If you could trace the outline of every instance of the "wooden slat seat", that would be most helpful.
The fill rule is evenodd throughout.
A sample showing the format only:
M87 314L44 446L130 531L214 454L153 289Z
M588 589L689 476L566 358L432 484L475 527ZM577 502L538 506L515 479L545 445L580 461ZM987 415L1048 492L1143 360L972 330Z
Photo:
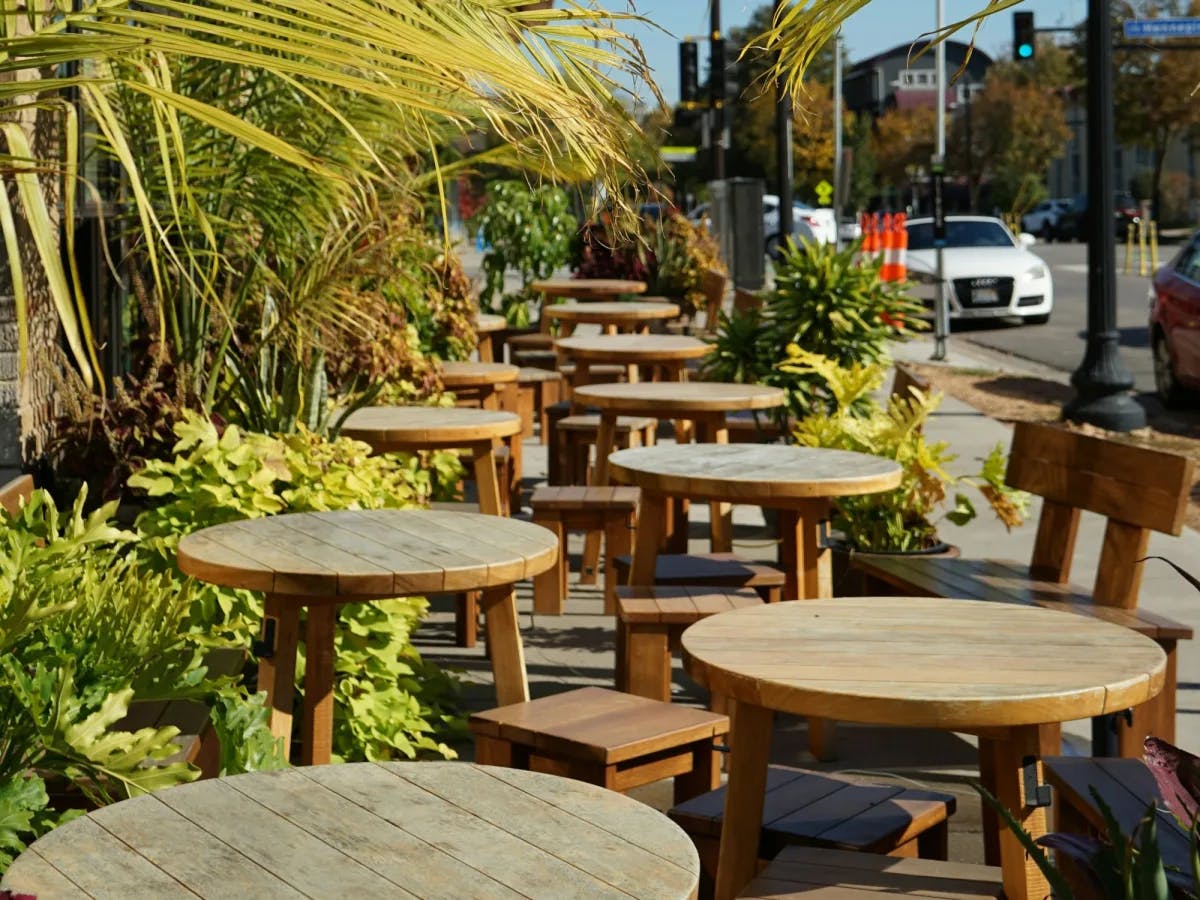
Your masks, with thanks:
M776 602L781 598L785 577L782 571L770 565L746 561L731 553L710 553L706 554L659 554L656 560L654 586L677 586L700 585L730 588L753 587L766 602ZM619 556L613 561L621 584L628 583L631 560L629 556Z
M1162 806L1162 797L1152 774L1141 759L1069 757L1048 757L1043 760L1044 776L1053 789L1053 807L1057 831L1088 835L1103 835L1108 832L1102 811L1092 791L1097 792L1108 806L1126 836L1133 833L1152 800ZM1158 845L1165 865L1187 872L1192 871L1189 835L1170 812L1160 808L1157 818Z
M680 637L684 629L706 617L746 606L761 604L762 599L754 589L696 586L620 587L616 589L616 610L617 618L615 682L617 689L653 699L670 701L671 654L678 649Z
M906 400L913 399L912 388L927 396L932 392L933 386L929 379L918 373L910 366L901 362L895 362L894 367L895 373L892 388L892 396Z
M476 763L528 769L571 777L621 792L673 775L676 804L712 790L720 784L720 768L713 742L728 733L728 717L688 706L667 704L601 688L587 687L471 715L469 725L475 736Z
M817 900L873 900L882 896L893 895L950 900L975 900L979 898L1003 896L999 868L963 863L921 859L905 859L851 851L793 846L787 848L737 896L745 900L797 900L802 897Z
M1176 641L1193 637L1192 628L1136 608L1151 531L1180 535L1195 474L1195 463L1188 457L1070 431L1060 426L1022 422L1015 425L1005 482L1012 487L1040 495L1043 500L1032 556L1028 566L1013 561L855 556L850 564L864 575L864 594L892 591L901 595L958 597L1034 604L1081 613L1126 625L1157 640L1169 659L1164 689L1158 697L1134 709L1133 720L1119 728L1118 739L1122 756L1141 757L1143 738L1150 733L1172 741L1175 733ZM1084 509L1107 518L1095 583L1090 590L1070 583L1070 573L1080 515Z
M563 483L570 485L586 484L589 480L589 465L592 448L595 444L599 430L600 414L584 413L564 417L554 421L553 436L549 451L559 457L558 470ZM658 421L654 418L639 416L618 416L614 433L616 445L621 448L653 445Z
M948 849L948 820L956 808L955 795L784 766L769 766L759 847L759 860L773 860L785 847L799 845L939 860L946 860ZM667 815L694 839L705 875L713 877L724 815L726 789L722 787L672 808Z
M553 531L559 538L559 557L555 566L534 578L533 608L538 613L561 615L568 592L568 573L566 539L568 531L581 531L603 537L605 614L613 614L616 603L616 584L613 556L621 553L628 554L631 548L640 491L636 488L616 486L542 486L535 490L530 500L533 522ZM595 544L595 558L585 552L579 582L594 584L600 553L600 544Z
M761 413L756 416L749 412L737 412L726 415L726 425L729 443L747 443L774 442L783 437L784 431L771 416Z
M19 511L22 503L26 503L31 499L34 488L34 482L30 475L25 474L12 479L0 486L0 506L10 514L15 516Z

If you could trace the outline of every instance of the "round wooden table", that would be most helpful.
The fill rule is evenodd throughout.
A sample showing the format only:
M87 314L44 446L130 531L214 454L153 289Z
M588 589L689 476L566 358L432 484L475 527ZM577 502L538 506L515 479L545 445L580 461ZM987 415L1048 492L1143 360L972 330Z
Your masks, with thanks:
M643 294L647 289L646 283L638 280L581 278L583 279L550 279L531 281L530 288L546 297L564 297L582 301L596 301L600 302L613 301L621 295Z
M829 517L830 498L886 491L899 485L902 471L895 461L856 452L781 445L701 443L637 448L617 451L608 457L610 478L620 483L636 485L643 490L630 584L653 584L658 548L665 534L667 501L671 497L779 508L781 563L785 573L784 600L825 597L831 593L830 551L822 545L820 530Z
M492 334L504 330L507 326L507 321L503 315L480 313L476 318L475 325L478 339L477 350L480 362L490 363L494 361L494 353L492 339Z
M304 763L328 763L331 749L336 605L341 603L436 593L480 590L498 705L529 700L513 583L543 572L556 562L559 542L552 532L534 524L481 514L417 510L346 510L273 516L225 523L187 534L179 543L177 558L181 571L211 584L266 592L258 675L259 689L267 691L272 733L290 743L300 608L307 606L305 691L302 733Z
M340 435L367 443L374 452L411 452L442 449L467 449L472 453L479 503L482 513L503 515L505 495L498 481L495 452L501 441L519 442L522 426L521 418L513 413L480 409L452 407L378 406L358 409L346 417Z
M679 306L673 303L660 301L627 301L622 302L599 302L589 303L569 302L548 307L545 311L545 316L560 323L560 333L562 337L569 337L577 324L596 324L601 326L604 334L623 332L647 332L650 323L678 318L681 311Z
M619 416L646 416L660 419L689 420L694 423L697 441L728 444L727 413L744 410L763 410L781 406L787 396L781 388L759 385L701 382L649 382L645 383L621 383L581 386L575 390L575 398L580 404L599 408L601 417L596 446L595 484L608 485L608 458L614 448L615 424ZM732 549L732 529L730 507L728 503L714 503L712 507L712 548L714 552L726 552Z
M500 409L500 389L505 385L515 383L519 376L519 367L507 364L491 362L449 361L441 363L440 370L442 382L445 388L459 395L459 401L476 402L484 409Z
M259 898L327 897L516 898L690 898L700 879L697 853L688 836L667 817L640 802L582 782L539 773L461 763L362 763L251 773L193 783L119 802L62 825L37 841L6 871L4 889L35 893L40 900L68 897L236 897Z
M696 338L681 335L633 334L604 335L561 338L555 341L556 351L576 364L574 386L584 385L589 382L588 370L591 365L606 364L625 365L628 370L628 381L635 382L639 380L639 367L654 367L662 371L664 381L684 381L687 361L705 356L710 348L708 344Z
M1028 606L951 598L849 598L758 606L720 614L687 628L681 639L686 672L712 692L736 700L730 739L731 757L716 890L717 898L732 898L754 875L771 733L773 711L887 725L934 728L978 734L982 781L1035 838L1046 831L1045 807L1026 793L1026 773L1040 776L1038 756L1053 753L1060 722L1117 712L1152 698L1162 689L1167 657L1154 641L1123 627L1077 615ZM1048 895L1049 888L1015 836L1001 824L987 861L1002 864L1005 893L1010 900L1028 900Z

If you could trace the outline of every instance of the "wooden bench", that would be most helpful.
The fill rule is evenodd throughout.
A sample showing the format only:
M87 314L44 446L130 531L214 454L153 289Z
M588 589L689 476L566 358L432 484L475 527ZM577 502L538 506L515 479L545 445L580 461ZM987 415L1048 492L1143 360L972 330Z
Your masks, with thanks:
M1162 806L1162 797L1152 774L1144 762L1138 759L1070 757L1048 757L1043 759L1043 775L1052 788L1055 831L1103 837L1108 831L1103 814L1092 790L1096 791L1108 806L1125 835L1132 834L1152 800ZM1165 865L1187 872L1192 870L1189 835L1170 812L1160 809L1156 821L1159 849Z
M895 373L891 393L893 397L908 400L913 399L912 389L915 389L923 395L928 396L933 390L931 382L925 377L919 374L906 363L897 362L893 364Z
M1159 697L1135 709L1131 721L1117 733L1122 756L1141 757L1143 738L1150 733L1172 741L1175 731L1176 641L1194 636L1191 627L1136 608L1150 531L1179 535L1195 473L1194 462L1186 457L1080 434L1049 424L1017 423L1005 481L1010 486L1042 496L1043 504L1030 564L1013 561L901 557L852 558L851 564L864 574L867 593L954 597L1030 604L1095 616L1130 627L1156 640L1168 656L1166 684ZM1081 510L1093 512L1108 518L1093 590L1070 585L1069 575Z
M574 778L620 792L669 777L674 777L674 802L678 804L711 790L720 784L720 764L714 742L728 734L729 722L726 716L678 704L669 704L595 687L587 687L471 715L468 725L475 736L475 761L481 764L533 770Z
M656 560L654 586L694 586L698 585L728 588L754 588L765 602L779 602L786 577L781 570L766 564L746 561L731 553L709 553L705 554L659 554ZM631 562L630 556L617 556L614 561L620 584L628 584Z
M559 540L559 558L554 567L534 577L533 592L533 608L536 613L561 615L568 592L567 532L576 530L603 535L604 579L604 611L609 616L616 610L617 586L613 556L630 553L640 491L636 488L622 487L543 486L536 489L531 497L532 521L555 532ZM589 559L585 553L579 582L594 584L598 559Z
M706 617L741 607L762 604L762 599L754 589L693 586L622 587L616 588L616 613L617 617L615 686L619 690L653 699L667 701L671 699L671 653L678 650L680 637L685 628Z
M817 900L863 900L891 895L958 900L1003 896L999 868L971 864L921 859L904 859L850 851L793 846L785 849L737 896L746 900L797 900L802 897Z
M783 766L768 767L763 818L759 839L759 860L765 862L777 857L784 848L798 845L945 861L948 851L948 821L956 807L955 795ZM668 814L695 842L705 877L714 878L727 790L723 787L671 808Z
M32 477L26 474L14 478L0 486L0 506L12 516L17 515L22 505L31 499L34 488L34 483Z

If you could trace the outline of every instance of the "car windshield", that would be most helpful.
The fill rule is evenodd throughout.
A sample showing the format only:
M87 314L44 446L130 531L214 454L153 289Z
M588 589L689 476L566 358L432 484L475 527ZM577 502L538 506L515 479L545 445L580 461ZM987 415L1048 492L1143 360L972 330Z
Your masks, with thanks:
M1013 241L1007 232L999 222L975 220L951 220L946 221L947 240L944 246L948 248L979 247L1013 247ZM932 222L908 223L908 250L925 250L934 248Z

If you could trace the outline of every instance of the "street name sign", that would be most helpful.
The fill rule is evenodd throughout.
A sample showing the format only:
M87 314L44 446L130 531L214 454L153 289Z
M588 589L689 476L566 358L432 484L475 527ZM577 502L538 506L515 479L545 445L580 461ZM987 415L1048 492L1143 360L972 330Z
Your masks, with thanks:
M1165 17L1161 18L1137 19L1124 21L1124 35L1126 39L1149 38L1200 37L1200 17Z

